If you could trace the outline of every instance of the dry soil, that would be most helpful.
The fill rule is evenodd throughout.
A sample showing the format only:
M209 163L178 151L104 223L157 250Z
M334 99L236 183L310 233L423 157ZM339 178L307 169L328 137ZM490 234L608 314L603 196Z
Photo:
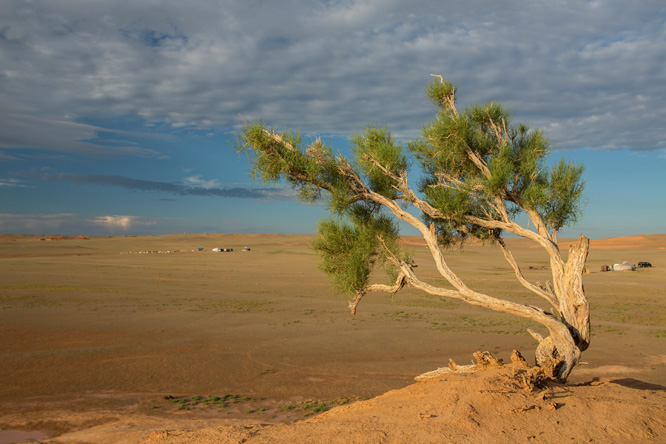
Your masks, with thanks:
M506 360L515 347L531 360L535 344L525 330L539 325L451 300L442 300L408 289L393 297L377 293L365 296L355 317L350 316L346 298L333 293L327 277L317 269L318 258L310 248L311 236L249 235L182 235L170 236L63 238L43 239L35 236L2 236L0 244L0 444L36 441L57 443L108 442L491 442L618 442L664 442L666 366L666 235L656 235L593 241L585 281L592 316L593 342L566 386L552 386L545 395L525 392L508 379L506 368L481 375L455 375L414 384L414 376L445 365L450 357L459 363L468 363L474 350L488 350ZM475 245L449 254L449 265L477 290L535 305L544 305L518 285L501 252L489 246ZM513 239L508 241L528 280L548 281L548 258L526 241ZM414 252L418 273L433 283L443 284L418 239L405 239ZM601 266L623 261L650 261L655 267L631 272L601 273ZM233 248L233 252L213 252L212 248ZM567 240L559 242L566 255Z

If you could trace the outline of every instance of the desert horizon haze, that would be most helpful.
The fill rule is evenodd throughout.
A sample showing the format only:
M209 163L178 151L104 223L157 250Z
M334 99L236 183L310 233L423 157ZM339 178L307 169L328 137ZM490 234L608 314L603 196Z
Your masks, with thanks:
M349 153L349 138L367 125L387 126L400 141L419 136L422 125L435 117L423 89L433 72L458 83L466 103L499 102L513 110L514 120L542 129L554 144L553 162L562 157L585 165L586 203L579 223L561 235L575 237L581 232L593 239L663 232L666 149L663 127L666 116L664 1L648 0L630 5L618 0L524 4L516 1L441 2L365 0L267 3L258 1L124 2L33 1L5 0L0 7L0 232L75 235L149 235L191 233L248 233L313 234L323 208L298 206L292 192L283 186L269 187L248 180L247 165L230 146L244 119L261 119L279 129L302 131L306 139L320 136L345 155Z

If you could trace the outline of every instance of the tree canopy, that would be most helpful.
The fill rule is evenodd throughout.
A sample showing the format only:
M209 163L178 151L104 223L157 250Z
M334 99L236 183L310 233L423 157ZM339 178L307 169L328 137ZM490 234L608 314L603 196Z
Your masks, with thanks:
M460 112L456 105L457 86L438 75L426 87L427 96L436 107L436 118L423 127L421 138L399 143L386 128L371 126L351 138L352 155L349 159L317 139L305 147L300 133L278 132L259 121L245 124L235 143L237 150L249 154L252 176L270 183L285 182L295 189L302 202L326 202L331 216L320 222L314 247L321 256L321 269L332 276L336 288L355 297L350 307L354 313L361 298L369 291L397 291L407 284L444 297L460 298L470 303L536 320L547 327L551 336L545 339L532 332L539 341L542 355L565 362L567 368L559 375L565 378L589 342L589 308L580 283L569 289L583 269L590 241L582 236L578 254L562 259L557 242L557 232L580 216L583 189L582 166L562 160L551 167L545 162L553 147L542 131L523 123L513 124L509 110L498 104L472 105ZM495 298L472 291L449 269L445 259L445 248L471 238L499 244L522 285L547 300L554 307L555 315L537 308ZM553 282L545 286L528 282L501 237L505 232L531 239L547 251L553 270ZM400 249L398 219L417 229L425 239L439 271L455 290L437 288L417 278L410 257ZM383 267L391 279L389 284L370 283L371 270ZM407 179L410 174L420 177L414 188Z

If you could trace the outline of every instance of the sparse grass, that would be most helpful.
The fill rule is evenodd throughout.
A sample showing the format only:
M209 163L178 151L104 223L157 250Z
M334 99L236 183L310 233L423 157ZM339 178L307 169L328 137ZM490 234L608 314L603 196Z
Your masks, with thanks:
M442 300L434 299L419 299L415 300L400 301L396 304L409 307L422 307L431 309L450 310L454 309L459 307L459 303L455 301Z
M271 255L297 255L312 256L316 256L316 253L309 249L305 250L297 250L277 249L271 249L270 251L266 252L266 254Z
M443 322L430 321L430 327L444 333L459 332L511 335L525 335L528 327L534 327L535 323L522 319L509 317L498 314L499 315L479 316L462 315L451 317L447 317L447 321Z
M271 310L267 306L273 304L273 302L267 301L230 299L224 299L202 304L197 304L192 307L186 309L189 311L218 311L236 313L244 313Z
M189 366L181 364L173 355L159 357L166 364L155 370L155 378L185 377L205 381L190 390L208 391L211 374L219 379L219 387L243 386L245 390L260 390L275 381L299 396L338 396L342 393L367 393L370 379L377 394L388 390L393 382L384 384L381 374L393 375L395 369L377 367L384 360L402 356L400 371L418 373L435 358L443 363L454 353L471 353L479 342L489 351L500 349L504 359L513 347L529 354L535 346L525 327L536 327L522 319L472 307L461 301L435 298L408 288L392 297L370 292L362 301L355 319L348 314L346 298L335 296L325 275L317 270L317 257L306 247L310 239L292 247L292 238L261 239L261 245L249 244L253 252L227 254L131 255L118 253L139 250L161 250L174 239L182 242L174 248L183 248L188 238L156 236L85 241L93 254L82 256L62 243L16 242L0 245L0 311L1 343L5 368L18 369L16 387L28 387L29 381L21 375L36 374L44 361L26 356L51 356L63 350L63 359L54 360L56 371L82 377L80 359L101 356L108 347L133 353L141 347L147 355L158 354L158 350L181 351ZM666 355L666 273L666 251L592 250L587 264L592 273L583 276L591 308L593 340L589 351L599 357L594 365L639 365L645 355ZM490 247L472 247L470 251L446 253L449 264L473 290L549 309L548 303L523 289L504 265L502 253ZM307 411L295 406L287 412L259 401L245 401L230 395L202 396L195 405L193 398L145 402L144 410L170 411L188 415L201 413L243 415L245 410L253 409L256 415L300 418ZM292 366L320 371L341 372L350 365L361 369L347 387L303 384L301 379L287 380L286 369ZM528 269L544 260L528 243L509 238L508 243L519 241L513 251L528 281L547 282L550 271ZM436 272L428 253L415 250L416 273L430 284L451 288ZM600 273L599 266L623 260L648 260L660 268L631 273ZM327 369L323 367L322 353L330 353L346 361ZM651 381L663 385L664 367L659 365ZM112 383L120 387L124 378L108 373ZM276 342L276 331L290 340ZM359 340L365 341L365 347L349 347ZM127 339L128 326L137 344ZM231 244L226 241L215 241L212 246ZM44 322L34 323L37 313ZM296 344L299 352L290 354ZM381 346L371 347L375 339ZM271 366L280 372L274 376Z
M322 413L330 409L329 405L326 403L318 400L318 401L309 400L301 406L302 409L308 411L312 413Z
M657 326L666 325L666 305L660 304L652 304L632 302L617 302L603 306L595 313L597 320L605 321L618 322L625 324L652 326Z
M279 412L294 420L325 412L334 406L346 405L359 399L346 397L332 400L318 400L308 399L307 401L282 404L277 404L264 398L260 398L235 394L218 395L201 395L177 397L170 395L164 396L159 402L148 405L148 410L165 409L175 404L174 408L178 411L195 412L200 410L227 414L234 414L243 413L247 415L263 414L265 418L275 418ZM237 404L234 409L226 410L232 404Z
M100 287L82 286L58 285L34 284L23 284L21 285L6 285L0 286L0 289L7 290L26 290L55 291L65 291L69 292L76 291L99 291Z

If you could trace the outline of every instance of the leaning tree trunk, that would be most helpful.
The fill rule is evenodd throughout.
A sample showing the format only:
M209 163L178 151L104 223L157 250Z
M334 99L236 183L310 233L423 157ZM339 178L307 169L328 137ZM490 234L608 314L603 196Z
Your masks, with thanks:
M585 296L583 282L586 261L589 250L589 239L581 235L579 242L570 247L567 262L557 261L554 257L551 263L553 279L553 290L559 303L560 326L553 327L548 326L550 336L541 340L536 352L536 360L538 365L543 366L549 361L562 363L557 375L560 379L566 379L573 368L578 362L582 352L588 348L590 341L590 325L589 304Z

